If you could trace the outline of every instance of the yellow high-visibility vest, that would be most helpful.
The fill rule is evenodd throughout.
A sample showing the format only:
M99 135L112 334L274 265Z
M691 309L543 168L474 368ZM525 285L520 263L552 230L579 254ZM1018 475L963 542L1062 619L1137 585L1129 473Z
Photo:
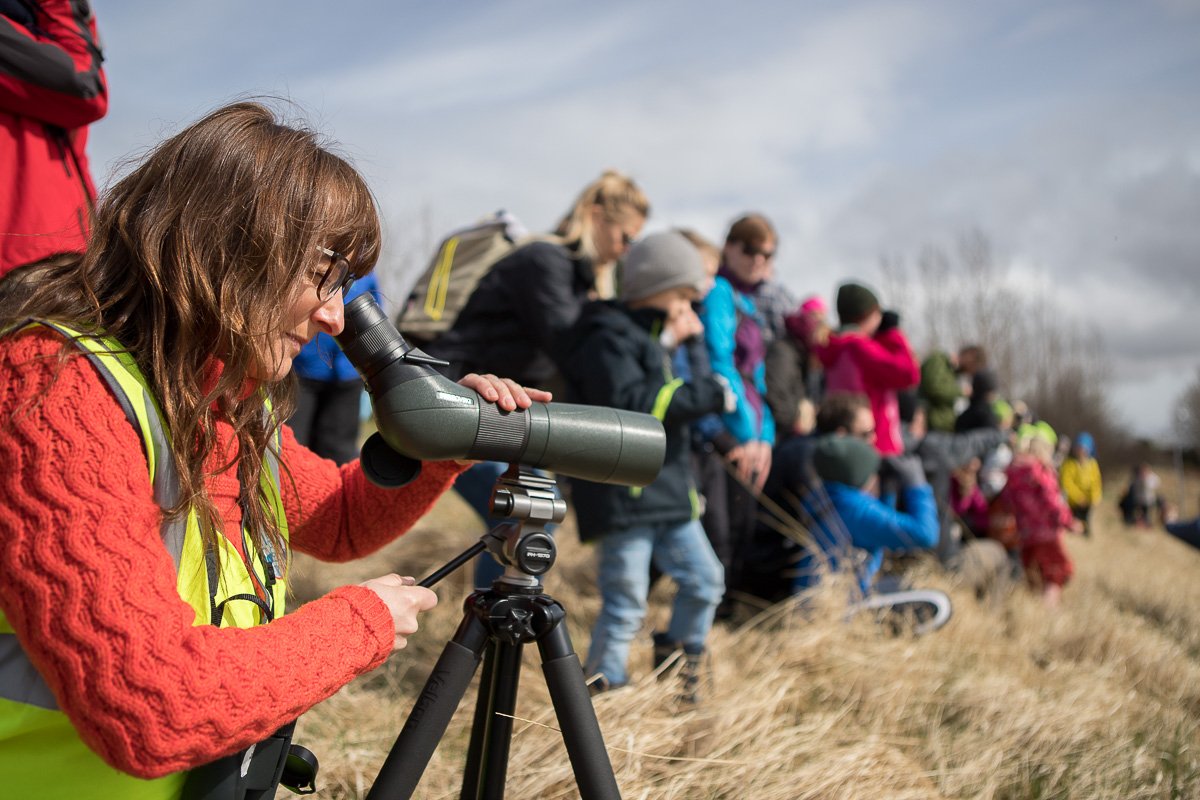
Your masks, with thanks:
M121 798L125 800L162 800L179 797L188 773L183 772L151 780L137 778L110 767L84 743L66 715L59 710L54 695L24 651L6 617L0 611L0 786L5 796L36 798ZM160 544L169 551L176 567L178 593L195 611L194 625L249 628L283 614L286 595L284 569L287 553L259 552L245 528L242 533L249 565L225 537L218 537L219 559L205 553L196 512L191 509L184 518L163 518ZM87 335L57 323L34 322L58 331L77 345L105 379L132 424L141 435L156 502L163 510L176 505L180 489L162 414L140 370L129 353L111 338ZM286 543L287 526L279 490L279 438L265 452L261 487Z

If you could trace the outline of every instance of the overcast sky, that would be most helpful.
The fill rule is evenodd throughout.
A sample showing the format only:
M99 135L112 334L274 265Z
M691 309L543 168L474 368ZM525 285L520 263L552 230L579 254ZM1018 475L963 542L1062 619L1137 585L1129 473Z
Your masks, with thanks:
M265 2L143 3L93 0L106 50L111 103L108 117L94 126L90 149L96 179L105 184L128 158L212 108L245 95L288 97L368 175L386 220L385 262L413 261L431 237L499 208L511 210L533 230L551 227L583 185L610 166L630 173L645 187L654 208L649 230L686 223L719 241L729 221L747 209L765 212L781 230L778 276L799 294L829 294L849 275L878 282L881 253L913 255L926 243L948 244L967 229L982 229L1014 270L1047 288L1065 315L1101 328L1116 370L1114 405L1136 432L1155 435L1168 430L1173 405L1200 362L1200 0L1121 2L749 2L625 2Z

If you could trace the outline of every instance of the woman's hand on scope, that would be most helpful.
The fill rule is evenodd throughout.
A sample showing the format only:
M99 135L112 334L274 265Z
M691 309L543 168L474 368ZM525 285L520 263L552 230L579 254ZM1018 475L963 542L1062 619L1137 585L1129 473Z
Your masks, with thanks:
M533 402L549 403L552 399L551 393L543 390L525 387L510 379L502 378L492 374L482 374L470 373L459 380L459 384L472 389L482 396L484 400L494 403L503 411L512 411L529 408Z
M393 646L393 652L404 648L407 643L407 638L418 630L417 615L434 607L438 601L436 594L428 588L417 586L414 578L395 574L390 574L382 577L366 581L360 585L373 591L387 607L394 623L395 635Z

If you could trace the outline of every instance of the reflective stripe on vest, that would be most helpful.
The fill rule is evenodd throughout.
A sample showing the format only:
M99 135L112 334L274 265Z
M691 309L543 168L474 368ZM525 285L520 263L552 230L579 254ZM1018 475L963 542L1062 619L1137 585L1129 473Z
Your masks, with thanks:
M167 798L179 796L186 772L148 781L121 773L104 763L82 740L58 706L51 691L21 646L4 614L0 611L0 770L6 790L22 786L29 796ZM282 572L282 559L272 552L258 553L244 529L243 544L251 568L225 536L217 536L221 571L215 570L215 561L206 557L197 516L192 509L185 516L164 517L159 533L176 569L178 594L196 613L192 624L247 628L268 621L255 603L235 599L265 594L275 617L284 613L286 581L268 578L268 570ZM113 340L89 336L57 324L35 323L52 328L77 345L101 374L142 440L156 503L164 510L178 502L180 487L160 409L133 358ZM266 451L260 489L286 543L288 531L279 490L279 437ZM218 621L213 619L213 605L230 598Z
M652 415L662 423L665 418L666 414L675 393L684 383L683 379L675 378L667 382L658 392L651 411ZM645 487L630 487L630 493L632 497L639 498Z

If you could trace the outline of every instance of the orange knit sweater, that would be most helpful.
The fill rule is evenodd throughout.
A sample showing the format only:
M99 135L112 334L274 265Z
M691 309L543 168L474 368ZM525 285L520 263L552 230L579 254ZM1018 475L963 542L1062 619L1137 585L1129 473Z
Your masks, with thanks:
M0 604L23 645L84 740L112 767L143 777L155 777L198 766L259 741L356 677L379 666L391 652L394 633L389 611L372 591L355 585L340 588L264 626L243 630L192 625L194 612L177 594L175 569L159 535L160 512L154 500L142 443L102 378L82 355L57 368L62 338L43 330L0 339ZM384 491L369 484L355 461L340 468L300 446L285 427L282 450L284 503L293 549L327 560L350 560L376 550L415 524L463 469L454 463L428 463L417 481L400 490ZM209 485L232 541L241 545L237 474L231 471L213 478ZM228 443L232 438L228 425L221 431Z

